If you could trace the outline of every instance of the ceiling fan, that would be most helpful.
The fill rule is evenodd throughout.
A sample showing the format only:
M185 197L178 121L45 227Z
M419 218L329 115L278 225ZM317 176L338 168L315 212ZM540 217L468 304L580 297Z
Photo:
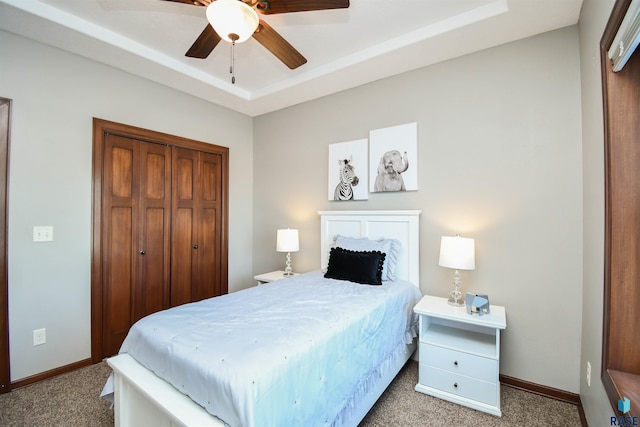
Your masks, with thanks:
M163 0L174 2L207 7L206 13L209 23L187 52L186 57L206 59L222 39L229 41L233 44L242 42L252 36L256 40L292 70L308 62L299 52L266 22L258 17L258 13L265 15L284 13L346 8L350 5L349 0ZM232 24L234 16L238 18L238 24Z

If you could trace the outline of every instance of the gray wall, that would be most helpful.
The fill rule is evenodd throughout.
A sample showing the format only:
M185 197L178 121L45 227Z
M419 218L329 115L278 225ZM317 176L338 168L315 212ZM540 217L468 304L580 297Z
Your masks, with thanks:
M231 291L252 285L250 273L252 250L252 122L251 118L92 61L0 31L0 96L13 99L10 157L9 214L9 301L11 381L17 380L90 357L90 296L92 133L92 118L96 117L230 147L230 207L229 286ZM32 243L32 228L35 224L54 226L54 241L49 243ZM36 347L32 346L32 330L46 327L48 343Z
M615 0L584 0L579 23L582 87L583 195L583 214L584 220L583 241L583 278L581 361L580 366L581 373L580 392L585 412L589 425L596 426L610 425L610 417L614 415L600 378L602 360L604 249L604 137L599 43ZM591 365L591 387L586 384L586 365L588 361Z
M476 270L462 273L463 291L489 293L492 303L506 306L508 326L502 338L503 374L577 393L580 387L580 354L582 282L582 177L579 46L577 27L570 27L469 55L255 118L254 123L254 274L284 267L284 256L274 251L276 228L293 227L300 229L301 251L292 255L294 270L305 272L319 268L319 220L316 210L347 209L421 209L421 288L424 294L448 295L453 271L438 266L439 236L459 233L476 239ZM367 138L369 130L413 122L418 122L419 190L412 193L370 193L368 201L332 202L327 200L328 144Z

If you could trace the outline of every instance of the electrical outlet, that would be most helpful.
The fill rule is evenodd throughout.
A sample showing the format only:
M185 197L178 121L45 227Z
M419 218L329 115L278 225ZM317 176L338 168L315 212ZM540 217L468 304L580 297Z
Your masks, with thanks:
M53 241L53 226L33 226L33 242L44 242Z
M591 385L591 366L590 362L587 362L586 375L587 386L590 387Z
M43 328L41 329L33 330L33 345L36 346L41 345L46 343L46 330L47 329Z

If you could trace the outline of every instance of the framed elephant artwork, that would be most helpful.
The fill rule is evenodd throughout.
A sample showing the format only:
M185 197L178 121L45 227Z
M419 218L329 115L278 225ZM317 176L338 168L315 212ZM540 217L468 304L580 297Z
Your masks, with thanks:
M368 166L367 139L330 144L329 147L328 190L328 199L333 201L368 200L367 182L368 180Z
M412 191L418 189L417 139L417 122L369 131L369 169L370 173L369 192L383 192Z

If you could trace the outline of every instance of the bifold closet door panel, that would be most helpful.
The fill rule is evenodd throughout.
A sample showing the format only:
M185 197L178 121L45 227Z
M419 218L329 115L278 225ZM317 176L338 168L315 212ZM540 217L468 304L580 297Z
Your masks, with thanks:
M165 146L148 143L133 139L110 134L105 136L103 171L103 221L102 233L103 255L103 336L104 354L116 354L132 323L146 315L168 307L169 297L169 230L171 169L170 150Z
M169 147L163 145L140 142L139 207L139 229L137 254L138 260L137 278L134 282L133 297L133 311L132 318L134 322L147 315L169 307L170 299L170 237L171 195L171 151Z
M198 177L198 152L186 149L172 148L172 224L171 247L171 306L181 305L192 301L191 289L194 278L194 262L196 239L195 232L197 217L197 198L195 194Z
M173 167L173 183L171 256L171 306L178 305L224 294L221 279L222 236L220 230L221 218L220 214L222 185L221 157L218 155L174 147L172 155Z
M222 222L222 187L221 156L208 153L200 153L200 180L197 236L198 244L198 249L196 257L196 272L198 280L194 282L193 291L194 299L198 300L227 293L222 284L222 266L221 255L223 251L221 226Z

